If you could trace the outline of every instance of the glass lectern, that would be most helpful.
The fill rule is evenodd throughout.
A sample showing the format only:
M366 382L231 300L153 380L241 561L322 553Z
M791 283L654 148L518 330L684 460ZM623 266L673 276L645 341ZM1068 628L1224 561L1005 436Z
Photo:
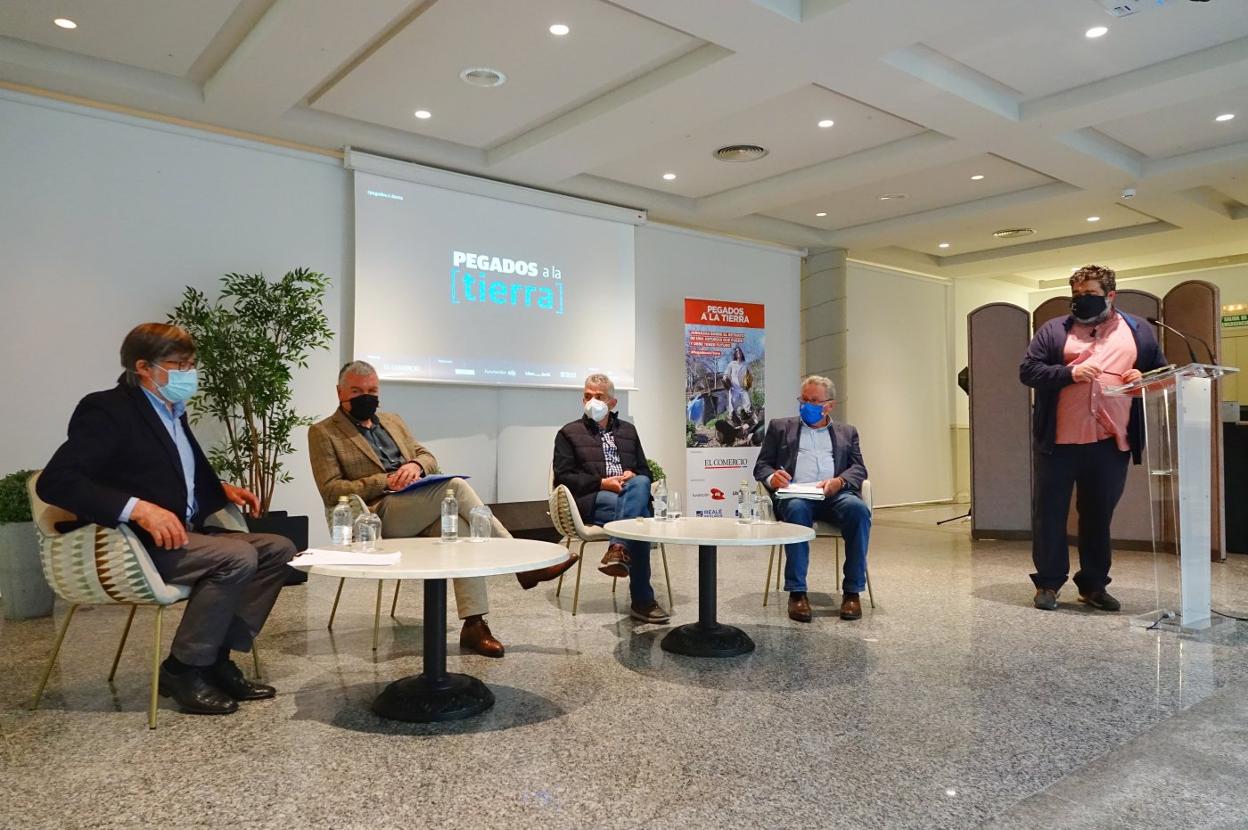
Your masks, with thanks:
M1183 366L1170 366L1151 372L1133 383L1105 389L1107 395L1142 395L1145 417L1145 462L1147 466L1152 523L1152 541L1159 608L1153 612L1132 619L1132 623L1186 632L1198 632L1211 626L1211 475L1214 379L1239 370L1230 367L1193 363ZM1160 554L1176 550L1179 557L1179 608L1167 607L1162 596L1158 565Z

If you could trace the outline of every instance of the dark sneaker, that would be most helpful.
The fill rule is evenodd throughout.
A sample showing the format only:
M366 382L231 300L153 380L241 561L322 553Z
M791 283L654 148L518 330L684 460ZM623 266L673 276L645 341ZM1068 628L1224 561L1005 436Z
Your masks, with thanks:
M630 616L637 621L645 623L662 624L667 623L670 619L668 614L655 600L648 603L631 603Z
M1097 609L1112 612L1120 611L1121 607L1120 602L1106 591L1102 590L1089 593L1088 595L1079 594L1079 600Z
M1054 610L1058 607L1057 596L1057 591L1053 589L1041 588L1036 591L1033 603L1035 608L1042 610Z
M606 575L619 578L626 578L629 574L629 558L626 550L622 544L611 544L602 560L599 570Z

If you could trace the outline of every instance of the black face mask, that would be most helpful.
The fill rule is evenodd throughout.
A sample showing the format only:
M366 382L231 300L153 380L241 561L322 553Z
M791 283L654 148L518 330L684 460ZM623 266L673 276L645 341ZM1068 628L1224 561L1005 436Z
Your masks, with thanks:
M1085 294L1073 298L1071 302L1071 310L1076 320L1085 323L1096 322L1106 311L1108 306L1106 297L1092 294Z
M352 398L347 402L350 414L355 420L360 421L370 420L376 412L379 404L379 398L375 395L364 394Z

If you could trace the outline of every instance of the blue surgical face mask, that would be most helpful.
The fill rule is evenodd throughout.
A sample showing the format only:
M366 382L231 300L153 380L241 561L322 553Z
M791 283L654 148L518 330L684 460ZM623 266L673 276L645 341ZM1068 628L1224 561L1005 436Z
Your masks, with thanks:
M164 369L168 378L165 384L156 383L155 377L152 378L160 394L167 402L174 403L185 402L196 394L198 386L198 376L197 369L193 368L188 370L176 370Z
M822 404L802 402L799 408L799 414L803 422L812 427L821 421L824 417Z

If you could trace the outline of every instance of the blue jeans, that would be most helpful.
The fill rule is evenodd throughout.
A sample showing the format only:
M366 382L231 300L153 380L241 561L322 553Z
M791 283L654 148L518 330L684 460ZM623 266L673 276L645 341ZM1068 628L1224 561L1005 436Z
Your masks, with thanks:
M816 518L829 521L841 530L845 545L842 590L847 593L859 593L866 588L866 563L871 524L871 511L859 496L842 490L834 496L820 501L797 499L785 499L776 501L778 519L812 528ZM791 592L803 592L807 590L806 579L809 561L809 542L786 544L785 590Z
M651 516L650 501L651 483L649 477L637 475L628 480L619 494L601 489L596 496L592 520L594 524L603 525L611 521ZM629 566L630 595L633 603L648 603L655 600L655 594L651 586L650 543L643 541L633 541L611 538L611 544L623 544L627 549L630 561Z

